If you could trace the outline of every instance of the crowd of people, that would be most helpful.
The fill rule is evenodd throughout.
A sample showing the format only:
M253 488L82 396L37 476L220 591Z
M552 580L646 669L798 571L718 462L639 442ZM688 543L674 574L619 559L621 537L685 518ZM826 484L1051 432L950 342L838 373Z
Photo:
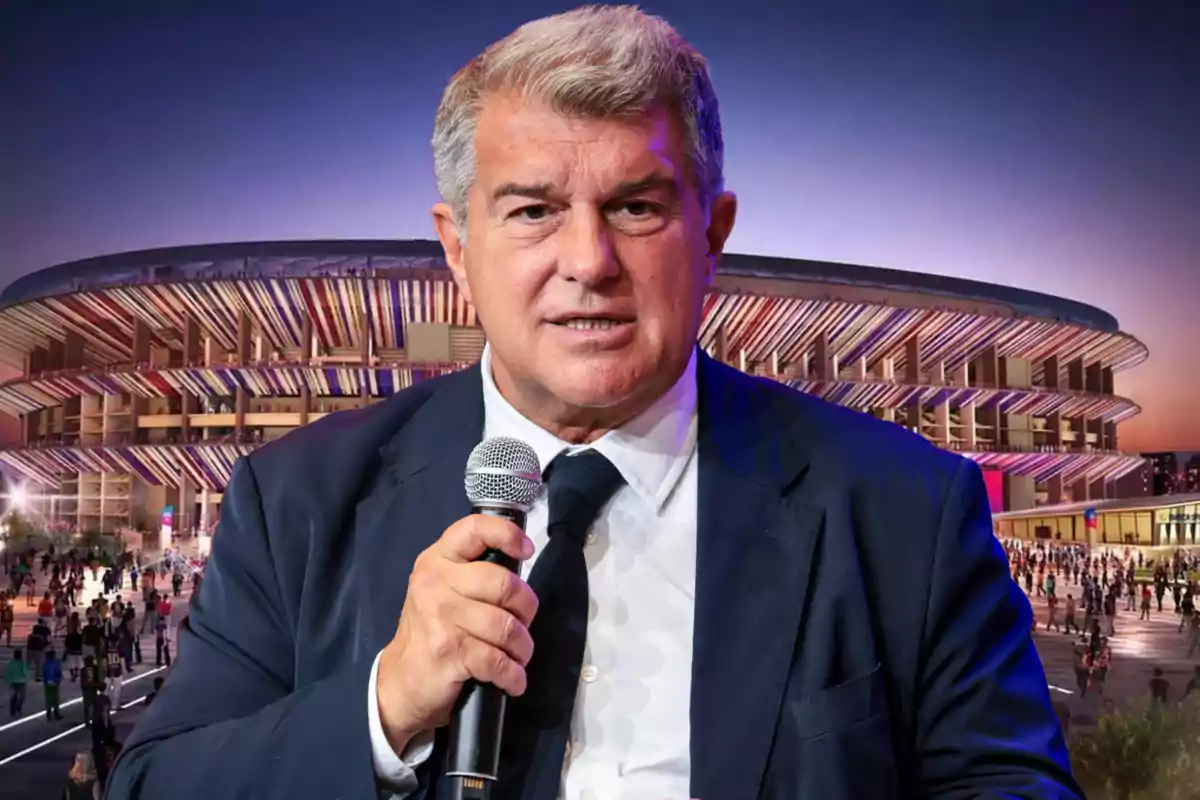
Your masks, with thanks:
M90 791L87 786L102 784L119 747L112 715L122 707L122 688L127 677L144 658L141 635L154 633L154 666L171 667L173 635L171 620L173 602L181 597L189 571L194 589L201 579L199 571L189 570L185 560L169 552L163 560L148 564L129 550L113 556L94 550L57 550L52 546L41 552L4 553L4 572L8 577L8 586L0 589L0 640L13 651L1 674L9 690L9 715L13 718L21 717L30 687L41 685L46 720L52 724L64 720L60 693L64 683L79 684L83 724L92 731L92 749L76 759L68 792ZM13 644L16 608L23 601L26 608L36 607L36 619L24 641ZM89 601L84 596L85 576L100 584L100 593ZM121 597L127 583L135 598L128 600ZM155 691L163 679L155 678Z
M1200 646L1200 616L1196 612L1197 579L1200 557L1181 549L1164 558L1147 558L1146 553L1128 548L1119 553L1111 549L1095 552L1080 544L1060 545L1055 543L1011 541L1005 544L1014 579L1031 599L1044 598L1046 609L1044 629L1075 637L1073 653L1076 688L1081 698L1093 693L1105 697L1105 684L1114 664L1110 637L1116 637L1119 611L1138 614L1138 622L1149 620L1153 614L1164 613L1164 598L1171 597L1174 606L1169 610L1179 616L1177 632L1187 635L1187 659L1191 660ZM1149 685L1151 697L1159 702L1169 702L1169 682L1161 666L1151 670ZM1179 700L1197 690L1200 665ZM1043 623L1034 612L1034 631ZM1136 624L1127 619L1122 624Z

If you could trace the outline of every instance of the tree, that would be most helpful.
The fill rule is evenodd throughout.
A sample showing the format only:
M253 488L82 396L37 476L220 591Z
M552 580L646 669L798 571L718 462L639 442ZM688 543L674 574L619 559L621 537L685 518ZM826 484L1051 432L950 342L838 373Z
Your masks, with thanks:
M114 542L114 538L111 534L96 530L84 531L80 536L80 544L86 551L95 548L102 554L106 554L113 548Z
M1197 746L1200 742L1200 721L1194 709L1154 705L1125 713L1115 712L1102 716L1094 729L1080 731L1071 737L1071 759L1076 776L1091 800L1200 800L1200 760Z
M33 524L19 511L14 509L8 513L6 519L7 529L6 546L12 553L21 553L34 545L39 532Z

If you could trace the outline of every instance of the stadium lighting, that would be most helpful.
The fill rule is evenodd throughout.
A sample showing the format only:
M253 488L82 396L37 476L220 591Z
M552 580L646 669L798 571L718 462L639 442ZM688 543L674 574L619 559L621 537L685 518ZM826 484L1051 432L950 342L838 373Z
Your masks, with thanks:
M20 510L24 509L28 501L28 494L27 489L23 486L14 486L11 490L8 497L10 508L16 510Z

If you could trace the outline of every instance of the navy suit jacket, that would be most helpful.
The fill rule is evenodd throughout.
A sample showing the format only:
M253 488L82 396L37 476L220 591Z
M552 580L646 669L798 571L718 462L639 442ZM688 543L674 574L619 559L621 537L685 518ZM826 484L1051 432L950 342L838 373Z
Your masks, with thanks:
M704 800L819 798L1080 798L1042 669L1030 637L1031 608L1012 580L990 523L987 499L978 466L894 426L734 370L702 356L699 365L699 499L694 644L690 717L691 795ZM477 367L421 384L363 410L332 415L265 446L239 462L224 497L211 559L180 636L178 664L130 737L109 781L111 798L199 800L352 800L377 797L368 733L367 682L374 655L393 637L415 557L470 510L462 488L463 465L484 430L480 373ZM441 736L435 754L419 772L424 799L436 798L443 753Z

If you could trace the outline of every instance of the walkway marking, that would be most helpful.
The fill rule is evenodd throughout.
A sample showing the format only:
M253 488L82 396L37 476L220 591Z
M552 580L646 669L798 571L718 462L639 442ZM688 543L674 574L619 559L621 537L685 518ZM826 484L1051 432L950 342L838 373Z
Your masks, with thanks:
M87 727L83 724L79 724L74 727L55 735L41 742L31 746L19 752L0 761L0 766L6 765L66 737L83 730ZM119 710L124 710L144 701L147 695L143 696L122 705Z
M31 721L45 717L44 710L0 726L0 733ZM162 671L167 667L157 667L153 669L139 674L122 682L123 686ZM78 697L62 703L59 708L65 708L82 702L82 697ZM0 765L7 762L0 761Z

